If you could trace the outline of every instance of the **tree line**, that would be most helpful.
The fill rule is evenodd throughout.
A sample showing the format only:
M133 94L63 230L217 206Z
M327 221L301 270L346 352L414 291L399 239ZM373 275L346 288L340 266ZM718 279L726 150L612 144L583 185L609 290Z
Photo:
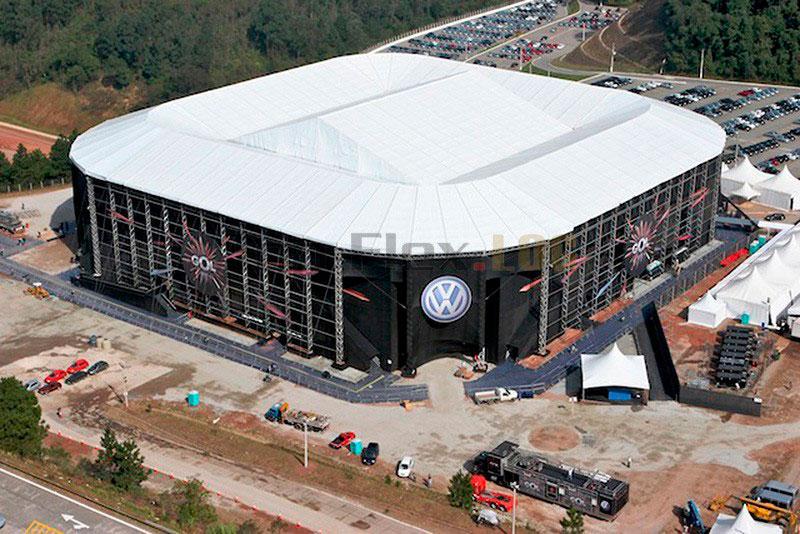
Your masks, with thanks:
M10 162L4 153L0 152L0 188L7 186L20 186L37 185L43 181L63 179L68 181L71 176L69 153L72 144L77 136L77 132L73 131L70 135L60 135L51 147L50 153L46 155L38 149L30 151L20 143Z
M665 45L667 56L666 68L675 72L696 74L699 68L701 50L705 49L705 73L710 76L723 78L783 83L796 85L800 84L800 11L798 0L667 0L664 10Z
M497 0L229 0L223 2L201 0L0 0L0 97L46 81L54 81L75 92L96 81L119 89L134 86L146 105L310 62L358 51L394 35L441 19L494 4Z

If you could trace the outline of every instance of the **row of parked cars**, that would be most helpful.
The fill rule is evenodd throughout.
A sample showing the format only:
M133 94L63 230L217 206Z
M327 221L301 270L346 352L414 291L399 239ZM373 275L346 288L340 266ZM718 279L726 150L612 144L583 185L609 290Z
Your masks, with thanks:
M734 135L737 130L748 131L763 125L768 122L785 116L800 111L800 92L790 97L752 111L721 123L721 126L725 131L728 136Z
M557 5L556 0L542 0L528 2L514 7L448 26L444 28L426 33L422 36L409 39L406 43L388 48L390 52L418 53L451 59L457 59L466 54L474 52L511 38L515 35L530 31L539 25L554 18Z
M61 388L62 386L62 379L66 385L73 385L89 377L97 374L107 369L109 365L106 361L100 360L91 365L86 359L77 359L66 369L56 369L52 371L43 379L33 378L23 383L24 387L29 391L37 392L42 395L46 395Z
M583 28L593 31L602 29L619 19L622 13L620 7L615 10L609 9L602 9L598 5L594 11L584 11L579 14L559 23L560 26L565 27Z
M632 78L621 76L608 76L596 81L592 83L592 85L616 89L623 87L632 83Z
M700 85L686 89L678 93L670 94L663 99L668 103L682 107L692 103L695 103L703 99L716 95L716 90L706 85Z

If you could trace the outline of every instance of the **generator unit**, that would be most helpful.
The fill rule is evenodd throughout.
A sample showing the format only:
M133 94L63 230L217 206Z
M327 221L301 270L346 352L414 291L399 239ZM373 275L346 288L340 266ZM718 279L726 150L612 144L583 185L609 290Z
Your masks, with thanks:
M568 508L574 508L587 515L609 521L615 519L628 500L629 494L629 484L600 472L590 472L571 466L558 463L533 452L520 449L518 444L508 441L504 441L492 450L482 452L474 459L474 470L502 486L509 487L516 485L521 493Z

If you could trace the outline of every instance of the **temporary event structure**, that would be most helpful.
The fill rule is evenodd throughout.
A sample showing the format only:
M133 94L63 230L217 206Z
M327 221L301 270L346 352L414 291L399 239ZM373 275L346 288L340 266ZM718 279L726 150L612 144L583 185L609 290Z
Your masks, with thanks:
M607 352L598 354L582 354L581 358L583 398L602 398L614 401L628 401L638 397L646 401L650 386L644 356L640 355L625 355L615 342Z
M725 195L729 195L734 191L746 183L753 186L772 177L773 176L758 169L752 164L746 155L744 158L730 167L727 171L723 169L721 180L721 192Z
M758 202L768 206L786 210L800 209L800 180L794 177L785 165L780 173L758 184L757 188L760 193Z
M716 299L709 291L703 297L689 307L688 316L689 323L705 326L713 328L722 323L728 316L728 312L725 304Z
M749 512L747 506L743 505L737 516L732 516L725 514L719 514L715 523L708 534L781 534L784 530L778 525L759 522L754 519Z

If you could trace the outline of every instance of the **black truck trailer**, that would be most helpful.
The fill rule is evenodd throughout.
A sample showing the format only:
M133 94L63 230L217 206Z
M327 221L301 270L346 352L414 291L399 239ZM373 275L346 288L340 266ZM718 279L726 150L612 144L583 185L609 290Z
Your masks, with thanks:
M473 460L474 472L479 473L502 486L511 487L516 484L519 492L530 496L568 508L574 508L587 515L605 520L613 520L628 501L629 493L629 484L599 472L588 472L575 467L557 463L536 453L520 449L517 443L505 441L492 450L482 452Z

